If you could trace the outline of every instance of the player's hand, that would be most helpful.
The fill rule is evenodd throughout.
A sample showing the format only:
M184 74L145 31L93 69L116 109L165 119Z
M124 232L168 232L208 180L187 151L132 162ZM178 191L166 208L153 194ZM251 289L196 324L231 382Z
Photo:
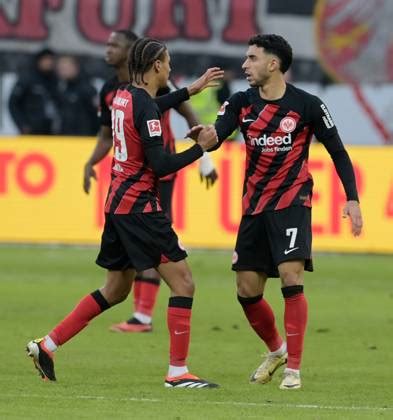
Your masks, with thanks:
M343 216L344 218L349 217L351 221L352 229L352 234L355 236L359 236L361 232L363 224L361 212L360 207L358 202L354 200L349 200L344 207L343 212Z
M185 138L190 138L194 140L195 141L197 140L198 136L201 131L205 126L200 124L192 127L186 134Z
M216 131L214 126L213 125L209 125L207 126L202 128L197 138L196 142L202 147L203 151L206 151L214 146L218 143L218 139Z
M205 182L207 190L208 189L214 185L218 178L218 174L216 170L214 168L209 174L205 175L200 174L200 178L201 182Z
M93 178L96 180L97 180L97 176L95 171L93 167L90 163L86 163L84 170L83 189L86 194L89 194L91 185L91 178Z
M219 80L223 78L225 72L218 67L213 67L208 69L205 73L190 85L187 87L190 97L200 92L206 88L211 87L220 86Z

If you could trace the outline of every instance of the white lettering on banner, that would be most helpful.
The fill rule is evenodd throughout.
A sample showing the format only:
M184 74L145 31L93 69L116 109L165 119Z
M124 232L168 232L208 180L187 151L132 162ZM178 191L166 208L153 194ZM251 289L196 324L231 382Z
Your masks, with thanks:
M259 0L241 1L218 0L214 1L154 1L138 0L128 1L68 0L36 1L33 14L31 10L31 1L26 0L0 1L0 14L2 22L0 26L0 36L3 50L13 51L35 52L44 43L59 52L83 54L102 56L104 44L112 31L126 27L131 29L139 35L157 38L166 42L171 53L207 54L239 58L243 55L248 40L253 34L261 32L262 27L266 33L273 33L277 27L282 28L280 32L285 38L293 40L293 47L299 58L315 59L315 47L313 37L313 19L311 14L305 16L291 15L291 25L286 25L287 17L271 13L264 7L259 7ZM50 27L46 25L50 21Z

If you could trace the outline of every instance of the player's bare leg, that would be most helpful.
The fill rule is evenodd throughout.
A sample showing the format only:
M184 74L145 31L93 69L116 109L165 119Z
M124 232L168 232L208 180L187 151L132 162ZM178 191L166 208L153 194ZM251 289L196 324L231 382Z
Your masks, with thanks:
M136 274L133 286L134 306L134 312L130 319L113 325L110 327L110 331L125 333L152 332L152 317L158 294L160 285L160 276L155 269L148 269Z
M171 295L169 299L167 317L167 322L170 338L170 361L167 375L164 384L168 388L216 388L218 385L202 379L190 373L188 369L186 361L188 354L190 340L191 318L191 313L195 286L186 260L182 260L177 262L168 262L159 266L158 271L171 290Z
M298 389L301 387L300 370L301 361L303 350L304 337L306 328L308 312L307 307L307 302L303 292L304 276L304 261L290 261L280 264L278 267L282 284L282 291L285 302L284 322L286 334L288 353L288 358L287 367L284 372L284 376L279 389Z
M266 273L259 273L251 271L237 271L237 285L238 299L251 326L264 343L265 343L269 350L262 363L253 373L250 378L250 382L264 384L270 382L273 375L279 367L286 363L286 346L279 334L275 324L274 314L268 302L262 297L267 279Z
M108 271L105 285L100 289L84 297L76 306L67 317L62 320L50 333L43 338L30 341L27 345L26 349L42 379L47 380L56 381L54 366L54 353L60 345L64 344L86 327L91 320L110 307L115 305L126 299L131 289L133 279L135 275L135 270L126 270L124 271Z

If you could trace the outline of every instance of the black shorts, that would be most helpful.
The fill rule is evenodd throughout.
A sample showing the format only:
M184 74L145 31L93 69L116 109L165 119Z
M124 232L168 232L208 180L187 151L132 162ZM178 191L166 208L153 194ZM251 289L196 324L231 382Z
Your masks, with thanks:
M160 204L163 211L169 219L170 220L172 221L172 199L175 179L172 180L166 181L159 181L158 186L160 200Z
M243 216L239 228L232 264L232 271L250 271L263 272L269 277L279 277L278 265L286 261L295 260L305 260L305 270L313 271L311 252L312 235L311 226L311 209L303 206L294 206L281 210L264 212L253 216L249 215Z
M162 211L153 213L124 214L105 214L105 224L101 242L101 248L95 263L109 270L117 270L121 271L130 268L134 268L137 272L152 268L155 268L162 263L170 261L176 262L187 258L187 253L179 245L178 237L172 228L171 223Z

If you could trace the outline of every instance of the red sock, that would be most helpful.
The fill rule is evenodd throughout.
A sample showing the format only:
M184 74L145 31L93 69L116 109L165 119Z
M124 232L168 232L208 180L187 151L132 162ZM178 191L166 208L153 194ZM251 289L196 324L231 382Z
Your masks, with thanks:
M307 301L302 291L295 294L284 295L285 289L289 289L292 287L300 287L298 286L291 286L291 287L282 288L285 300L285 305L284 322L286 333L288 357L287 367L293 369L300 369L301 360L303 351L303 344L307 321L308 310L307 309Z
M137 275L134 280L133 285L133 296L134 300L133 301L134 305L134 309L136 308L140 299L141 280L141 276Z
M49 334L49 335L56 345L62 345L83 329L89 322L92 319L109 307L109 305L98 289L94 292L84 297L77 305L70 314L59 323Z
M134 284L134 304L135 312L139 312L150 317L152 316L158 293L160 284L160 279L138 279Z
M238 299L250 324L258 335L266 344L270 351L275 351L279 349L283 343L283 341L279 334L275 324L275 319L274 314L268 302L260 295L252 298L245 298L238 295Z
M190 333L192 298L182 297L170 297L167 316L167 323L170 335L170 365L175 366L185 366L188 353L190 338Z

